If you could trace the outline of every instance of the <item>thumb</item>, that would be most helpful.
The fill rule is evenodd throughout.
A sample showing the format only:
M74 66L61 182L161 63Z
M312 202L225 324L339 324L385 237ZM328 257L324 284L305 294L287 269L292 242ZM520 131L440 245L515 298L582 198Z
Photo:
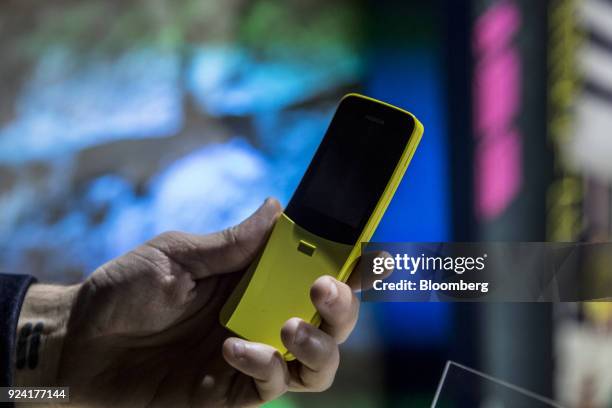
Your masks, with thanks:
M150 245L165 253L170 259L190 270L194 279L202 279L213 275L234 272L247 267L263 247L274 224L281 211L280 203L276 199L268 198L252 215L237 225L218 232L206 235L200 235L175 232L168 232L161 235L149 242Z

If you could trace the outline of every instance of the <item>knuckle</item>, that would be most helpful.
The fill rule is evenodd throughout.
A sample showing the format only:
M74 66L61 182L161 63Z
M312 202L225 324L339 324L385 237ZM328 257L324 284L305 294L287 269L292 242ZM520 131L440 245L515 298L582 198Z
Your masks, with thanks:
M310 384L307 384L307 389L312 392L323 392L331 388L333 384L335 377L335 373L331 375L319 376L312 380Z
M178 280L171 261L163 251L155 246L149 245L144 245L131 252L130 256L132 260L140 265L138 268L140 278L153 285L163 293L171 297L175 294Z
M236 232L236 226L232 226L227 228L223 230L223 236L226 242L231 245L236 245L238 240L237 241Z
M336 355L336 357L332 359L330 370L331 374L323 376L317 388L317 391L321 392L329 389L333 385L335 378L336 373L339 365L339 361Z
M320 391L322 392L327 390L331 388L334 382L334 376L333 376L327 380L323 386L322 386Z
M335 314L331 318L334 325L341 331L347 333L346 336L348 336L355 326L359 315L360 305L359 299L352 292L348 292L351 293L347 295L335 311Z
M178 231L170 230L171 231L167 231L163 232L153 239L153 243L159 244L167 242L173 242L178 240L178 239L184 234Z
M226 244L230 246L235 248L242 257L248 258L252 255L252 251L248 245L240 239L240 225L236 225L223 230L222 235L224 239Z
M323 366L327 366L329 369L335 373L339 366L339 347L335 344L331 347L329 347L323 361ZM333 381L333 376L332 379Z
M315 391L318 392L322 392L326 391L331 388L331 387L333 384L333 379L328 379L315 388Z
M278 387L278 390L276 391L277 397L287 392L289 388L289 386L286 380L282 382L281 382Z
M267 363L266 366L266 370L269 374L270 373L274 372L275 370L282 369L282 357L278 351L276 351Z
M347 318L349 330L349 334L352 331L356 324L358 319L361 305L359 299L352 292L351 297L349 310Z
M339 351L339 347L336 345L330 349L329 358L330 364L334 371L335 372L339 366L340 355Z

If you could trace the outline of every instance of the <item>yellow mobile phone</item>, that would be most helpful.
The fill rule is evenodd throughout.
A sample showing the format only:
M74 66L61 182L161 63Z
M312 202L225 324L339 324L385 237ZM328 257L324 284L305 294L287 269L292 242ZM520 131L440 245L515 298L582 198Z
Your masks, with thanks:
M314 325L320 324L320 318L309 297L310 288L316 279L323 275L330 275L343 282L347 280L361 251L361 242L367 242L373 234L404 174L422 136L423 126L412 114L396 107L358 94L350 94L343 97L328 129L309 166L288 205L276 222L263 251L245 274L221 310L220 321L227 328L242 338L275 346L287 359L293 358L281 341L280 333L283 325L291 317L298 317Z

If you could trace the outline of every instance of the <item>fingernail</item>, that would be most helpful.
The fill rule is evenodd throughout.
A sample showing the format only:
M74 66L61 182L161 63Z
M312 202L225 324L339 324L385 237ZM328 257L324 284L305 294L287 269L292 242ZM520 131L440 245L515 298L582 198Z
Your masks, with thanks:
M337 286L334 282L330 280L327 295L325 301L325 303L329 305L330 304L337 298L338 294L338 290Z
M294 337L294 344L298 344L296 345L302 344L307 340L308 334L306 328L304 327L300 324L298 327Z
M236 340L233 344L232 349L233 353L236 358L242 358L245 354L245 345L242 341Z

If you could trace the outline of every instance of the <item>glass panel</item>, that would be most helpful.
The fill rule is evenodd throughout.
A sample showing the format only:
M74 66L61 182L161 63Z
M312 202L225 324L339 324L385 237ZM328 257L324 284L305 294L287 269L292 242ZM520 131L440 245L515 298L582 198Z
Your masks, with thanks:
M559 404L552 400L507 382L455 362L449 361L447 363L431 406L433 408L472 408L476 407L483 408L563 408Z

